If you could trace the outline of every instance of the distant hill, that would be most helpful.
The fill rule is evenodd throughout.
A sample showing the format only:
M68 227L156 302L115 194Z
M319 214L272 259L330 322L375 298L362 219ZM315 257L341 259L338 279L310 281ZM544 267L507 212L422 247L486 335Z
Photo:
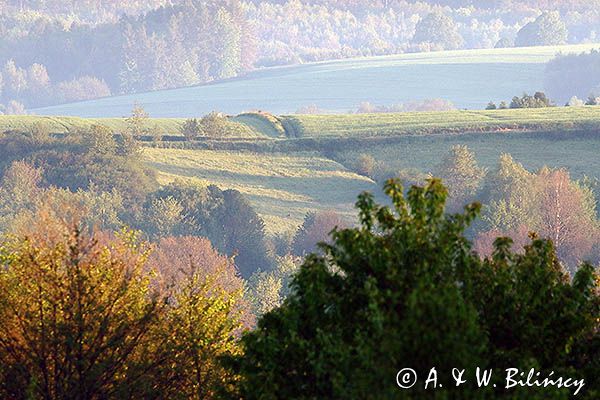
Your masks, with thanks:
M366 101L379 105L389 105L427 99L440 98L453 102L457 108L481 109L490 101L510 100L512 96L544 89L544 65L558 53L582 52L600 45L573 45L563 46L450 51L363 58L307 64L298 66L263 69L239 78L206 85L107 98L31 110L38 115L65 115L87 117L121 117L127 115L135 102L139 103L154 117L181 117L198 116L216 110L232 114L259 109L278 114L292 113L301 108L313 105L324 111L341 113L356 109L359 104Z

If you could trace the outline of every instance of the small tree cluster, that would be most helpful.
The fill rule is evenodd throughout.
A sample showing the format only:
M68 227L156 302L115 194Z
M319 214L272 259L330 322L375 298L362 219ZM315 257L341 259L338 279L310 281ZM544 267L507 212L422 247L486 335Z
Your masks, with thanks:
M500 234L512 236L518 244L526 241L529 231L535 231L542 237L551 239L555 245L561 261L574 273L577 265L583 260L597 258L594 247L600 236L600 224L597 217L595 196L591 188L584 182L573 181L567 171L562 169L550 169L545 167L534 173L528 171L509 155L503 155L496 169L489 174L484 185L483 199L487 205L483 218L487 227L476 238L476 247L481 254L490 255L494 236Z

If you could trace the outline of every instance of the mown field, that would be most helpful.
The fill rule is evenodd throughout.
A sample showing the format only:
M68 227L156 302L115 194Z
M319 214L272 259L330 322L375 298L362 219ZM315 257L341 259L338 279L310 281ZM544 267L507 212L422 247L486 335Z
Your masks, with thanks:
M551 132L525 133L521 132L474 134L407 137L394 143L366 145L359 148L342 150L334 153L331 157L350 168L356 165L358 159L365 154L370 155L378 161L381 172L391 173L409 169L415 169L429 174L454 145L466 145L474 152L479 164L490 170L496 167L500 155L504 153L511 154L515 160L521 163L529 170L536 170L544 166L568 169L574 178L579 179L584 176L600 178L600 130L598 135L583 133L561 133Z
M510 100L513 96L545 89L543 84L545 63L559 53L580 52L600 47L599 44L528 48L485 49L406 54L391 56L360 58L259 70L244 77L201 86L112 97L33 110L38 115L72 115L86 117L119 117L128 114L135 102L140 103L153 117L184 117L199 116L214 110L235 114L251 110L265 110L277 114L287 114L310 105L315 105L326 112L341 113L356 109L359 104L366 101L381 105L389 105L425 99L440 98L451 101L460 109L481 109L490 101Z
M20 131L23 132L31 131L32 127L39 126L52 133L66 133L73 130L88 128L93 125L98 124L106 126L116 132L126 131L127 123L124 117L120 118L91 118L69 117L38 116L34 115L0 115L0 132ZM185 119L152 118L148 124L148 130L155 130L159 133L164 134L177 134L180 125Z
M415 135L424 134L474 132L522 130L550 130L595 129L600 128L600 107L553 107L534 109L480 110L469 111L427 112L372 114L317 115L286 116L282 118L294 126L299 137L353 137Z
M119 118L95 118L61 117L26 115L22 116L6 115L0 115L0 132L30 132L34 129L41 129L52 134L63 134L82 129L87 129L94 125L104 125L116 133L125 132L128 128L128 123L125 117ZM241 115L238 122L238 117L229 119L227 123L227 138L232 139L251 139L268 138L271 134L269 126L255 126L244 121L250 121L249 117L244 120ZM149 118L143 127L148 137L174 136L181 136L180 127L185 122L185 118Z
M376 187L375 183L368 178L355 174L336 162L314 153L279 154L229 151L187 150L146 148L144 154L146 161L159 172L159 178L162 183L168 183L178 179L202 185L216 184L223 188L236 189L245 194L264 219L269 232L282 232L295 230L308 211L333 209L350 218L354 216L353 207L358 193L365 190L373 191Z

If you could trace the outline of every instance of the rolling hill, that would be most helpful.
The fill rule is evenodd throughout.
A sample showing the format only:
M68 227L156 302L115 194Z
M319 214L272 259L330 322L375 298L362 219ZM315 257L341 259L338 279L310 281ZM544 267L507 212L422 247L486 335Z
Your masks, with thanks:
M526 167L533 170L544 165L567 168L576 179L585 176L600 178L600 162L596 154L600 145L600 107L557 107L539 109L493 110L351 115L280 115L249 113L229 118L242 134L215 140L203 139L189 143L170 136L147 144L143 153L146 163L156 170L161 183L182 180L200 185L215 184L224 188L234 188L244 193L263 218L270 233L293 232L308 211L334 209L349 219L354 216L353 205L357 194L365 189L378 194L377 188L381 183L355 172L358 159L368 154L376 160L379 178L408 169L429 173L454 144L466 145L473 150L480 164L493 170L501 153L509 153ZM104 124L117 131L126 129L126 122L121 118L102 118L90 119L70 117L17 116L0 116L0 132L30 131L37 125L45 125L52 133L62 133L96 124ZM149 119L147 125L167 135L176 134L183 119Z
M138 102L154 117L186 117L202 115L214 110L233 114L259 109L278 114L292 113L302 107L314 105L327 112L342 113L352 110L365 101L380 105L388 105L433 98L441 98L453 102L458 108L481 109L490 101L510 100L514 95L543 89L543 74L546 62L559 52L581 52L600 45L575 45L567 46L449 51L351 59L259 70L240 78L199 86L121 96L36 109L31 111L40 115L67 115L85 117L121 117L129 114L134 102Z

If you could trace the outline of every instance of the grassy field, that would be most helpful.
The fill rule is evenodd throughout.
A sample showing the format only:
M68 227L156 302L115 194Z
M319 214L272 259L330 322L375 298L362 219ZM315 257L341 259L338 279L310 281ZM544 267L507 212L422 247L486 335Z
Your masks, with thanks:
M85 129L95 124L104 125L116 132L126 131L127 123L124 118L90 118L68 117L36 116L24 116L0 115L0 132L19 131L25 132L30 131L32 127L38 125L52 133L65 133L71 130L81 129ZM184 119L154 118L148 121L148 128L163 134L177 134L180 126Z
M96 124L105 126L117 133L126 131L128 126L125 118L92 118L37 116L29 115L24 116L0 115L0 132L27 132L36 127L40 127L49 133L60 134L80 129L86 129ZM260 124L251 122L257 118L250 116L239 116L228 121L225 136L230 139L265 139L271 137L273 128L266 123ZM182 118L149 118L144 127L150 136L157 135L180 136L180 126L186 120Z
M302 107L314 105L328 112L345 112L356 109L360 102L368 101L374 104L388 105L431 98L442 98L453 102L458 108L481 109L490 101L510 100L512 96L544 89L543 82L545 63L558 53L581 52L600 45L585 45L527 48L487 49L421 53L351 59L260 70L239 78L207 85L114 97L32 110L39 115L71 115L89 117L119 117L128 114L135 102L139 102L153 117L188 117L199 116L215 110L233 114L259 109L278 114L292 113Z
M553 108L496 110L490 111L483 110L467 111L395 113L379 114L314 115L286 116L281 118L295 126L301 137L354 137L411 135L443 133L458 133L469 131L551 130L588 129L600 128L600 107L551 107Z
M546 132L534 133L509 132L501 134L492 133L478 134L423 136L407 137L392 144L363 146L359 149L340 151L335 153L332 158L349 167L353 166L361 155L366 154L373 156L389 172L396 172L403 169L416 169L425 173L432 172L435 167L454 145L466 145L474 152L478 162L489 170L495 168L502 153L508 153L530 170L536 170L544 166L568 169L573 177L578 179L584 176L600 178L600 159L598 151L600 147L600 135L550 133Z
M269 154L199 150L183 150L146 148L144 155L147 163L158 171L160 182L165 183L178 179L202 185L216 184L223 188L236 189L245 194L265 221L268 231L272 233L277 232L294 231L301 222L308 211L334 209L350 219L354 216L353 206L359 193L365 190L375 191L376 185L372 180L351 172L336 162L313 153Z

